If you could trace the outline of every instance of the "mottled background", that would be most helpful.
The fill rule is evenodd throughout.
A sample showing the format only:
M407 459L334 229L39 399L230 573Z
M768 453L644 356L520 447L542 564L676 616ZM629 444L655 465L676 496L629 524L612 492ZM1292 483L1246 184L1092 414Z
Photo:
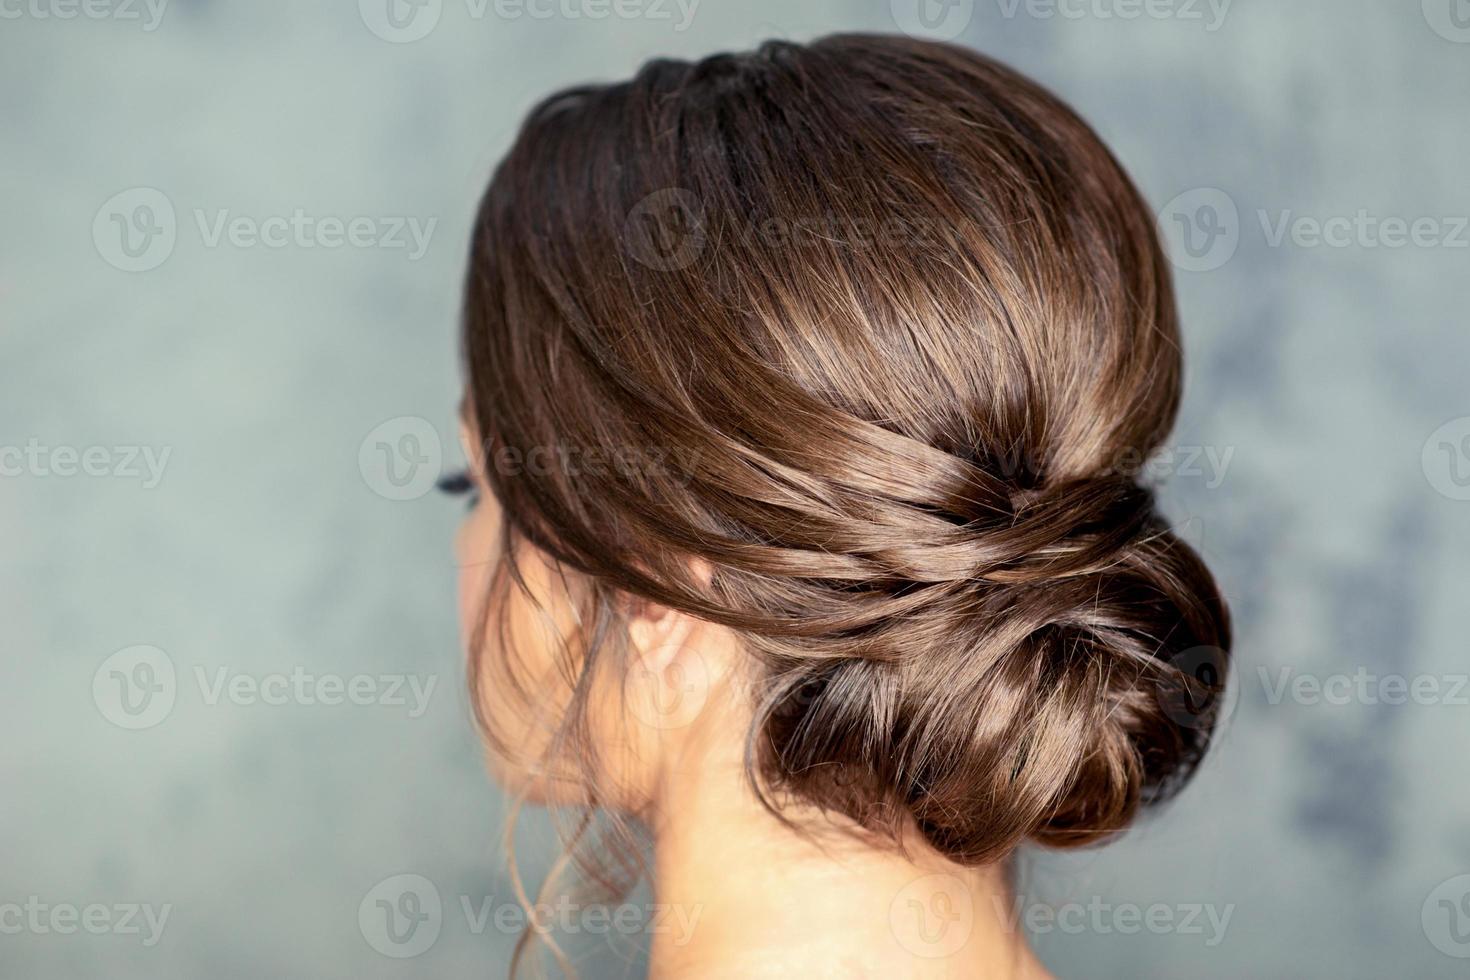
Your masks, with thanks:
M483 776L461 686L448 543L459 505L418 491L454 455L455 312L468 223L483 182L532 100L570 82L624 76L651 55L689 55L839 29L927 31L907 0L701 0L687 20L673 0L634 0L602 20L597 0L537 6L434 0L390 23L383 0L306 2L88 0L0 0L0 464L4 684L0 685L0 975L16 978L500 976L512 937L462 912L512 900L496 840L505 806ZM1467 326L1470 3L1460 0L1189 0L931 1L931 28L1014 63L1069 98L1112 144L1161 214L1177 259L1189 354L1188 391L1166 503L1218 570L1239 621L1238 702L1221 748L1183 799L1109 850L1027 860L1028 902L1098 909L1035 936L1045 960L1063 977L1452 977L1470 972L1469 801L1466 588L1470 581L1470 331ZM426 705L266 703L210 695L219 674L258 679L299 669L316 677L403 675L436 683ZM273 247L212 237L216 221L294 214L370 219L371 245ZM438 939L415 958L390 958L376 900L404 885L441 896ZM109 927L66 934L21 919L34 905L73 906L170 906L160 937ZM1128 904L1204 910L1193 928L1129 930ZM637 939L585 962L586 977L638 976ZM1278 681L1357 676L1346 697L1279 696ZM393 217L434 223L424 251L377 244ZM543 821L533 816L524 847L532 875L550 849ZM1352 220L1330 244L1313 237L1311 221ZM1398 705L1389 674L1419 683L1420 697ZM396 456L406 486L388 480L379 444Z

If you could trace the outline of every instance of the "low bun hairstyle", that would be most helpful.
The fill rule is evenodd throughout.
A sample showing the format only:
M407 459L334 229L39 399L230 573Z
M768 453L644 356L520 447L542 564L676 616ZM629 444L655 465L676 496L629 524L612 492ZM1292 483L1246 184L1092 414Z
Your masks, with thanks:
M581 676L610 657L629 595L733 628L753 658L749 771L764 800L808 802L897 841L912 827L941 854L969 866L1000 860L1026 839L1078 846L1110 835L1187 778L1208 745L1229 642L1227 613L1206 567L1157 514L1137 467L1168 437L1181 393L1180 337L1170 279L1147 206L1097 135L1058 99L1003 65L960 47L890 37L837 35L806 45L772 42L751 53L648 63L630 82L566 90L535 107L487 191L473 233L462 334L470 407L506 522L505 559L530 543L585 586ZM565 725L575 732L582 690Z

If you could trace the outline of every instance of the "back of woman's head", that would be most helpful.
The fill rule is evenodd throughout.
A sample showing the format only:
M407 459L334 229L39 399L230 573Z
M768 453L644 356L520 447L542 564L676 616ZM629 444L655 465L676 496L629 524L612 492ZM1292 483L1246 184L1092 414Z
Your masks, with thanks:
M630 597L730 628L749 655L751 775L769 800L811 804L899 840L913 827L942 855L967 865L999 860L1026 838L1069 846L1121 830L1142 804L1168 793L1195 767L1213 727L1208 689L1179 664L1186 651L1229 647L1227 615L1205 566L1157 515L1135 468L1168 437L1181 392L1180 341L1172 290L1147 207L1098 137L1054 96L996 62L960 48L886 37L840 36L690 62L653 61L626 83L568 90L535 108L485 196L472 244L464 337L471 415L511 537L542 552L589 590L577 657L586 676L605 658Z

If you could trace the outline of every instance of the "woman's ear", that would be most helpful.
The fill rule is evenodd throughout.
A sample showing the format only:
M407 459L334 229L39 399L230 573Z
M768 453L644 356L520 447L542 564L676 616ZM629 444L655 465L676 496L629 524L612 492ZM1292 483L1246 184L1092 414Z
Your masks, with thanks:
M630 617L628 624L631 660L624 705L629 715L660 743L676 732L687 731L703 714L719 675L711 658L720 652L712 646L720 634L709 625L691 615L652 604L646 604Z
M688 643L698 622L692 617L650 602L640 601L632 613L628 626L628 633L637 666L650 673L661 674L673 666Z
M700 718L712 693L729 666L728 632L689 614L643 599L634 599L626 622L630 647L629 680L625 704L631 714L662 738L674 731L686 729ZM690 567L696 580L708 587L713 570L701 560Z
M656 673L662 673L678 660L680 651L687 646L701 624L693 617L640 597L631 597L628 615L628 630L638 667ZM708 588L714 571L706 561L695 559L689 568L697 582Z

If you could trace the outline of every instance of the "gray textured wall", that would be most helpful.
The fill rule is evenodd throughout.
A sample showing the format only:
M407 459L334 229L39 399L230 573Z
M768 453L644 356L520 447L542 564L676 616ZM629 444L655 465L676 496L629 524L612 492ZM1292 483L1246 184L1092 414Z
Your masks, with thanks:
M453 459L454 316L467 222L490 168L534 97L574 81L622 76L653 54L695 55L781 36L916 25L902 0L686 0L632 3L633 17L514 16L516 3L441 0L395 28L380 1L297 2L0 0L0 452L0 566L5 684L0 685L0 974L9 977L493 976L502 973L510 937L461 911L511 899L495 841L503 805L482 774L461 688L448 543L458 507L387 479L378 444L430 461ZM1028 912L1045 958L1063 977L1464 976L1470 962L1470 851L1465 596L1470 579L1470 331L1467 326L1470 4L1463 0L1061 0L960 0L940 28L1035 75L1074 102L1116 148L1172 231L1187 329L1190 384L1167 503L1218 569L1239 620L1238 703L1220 750L1180 803L1106 851L1028 861ZM379 685L335 706L288 691L281 705L214 688L299 671L319 680L392 675L434 685L422 712ZM375 900L402 890L400 874L423 875L444 903L436 942L415 959L390 959ZM366 217L357 245L322 247L331 223L260 245L247 236L300 209L306 219ZM427 247L392 247L391 218L421 221ZM160 935L129 929L127 905L169 912ZM636 974L608 956L585 970L591 978ZM525 835L533 873L547 836L534 822ZM573 12L596 13L596 0L563 0ZM1155 916L1138 928L1129 903Z

